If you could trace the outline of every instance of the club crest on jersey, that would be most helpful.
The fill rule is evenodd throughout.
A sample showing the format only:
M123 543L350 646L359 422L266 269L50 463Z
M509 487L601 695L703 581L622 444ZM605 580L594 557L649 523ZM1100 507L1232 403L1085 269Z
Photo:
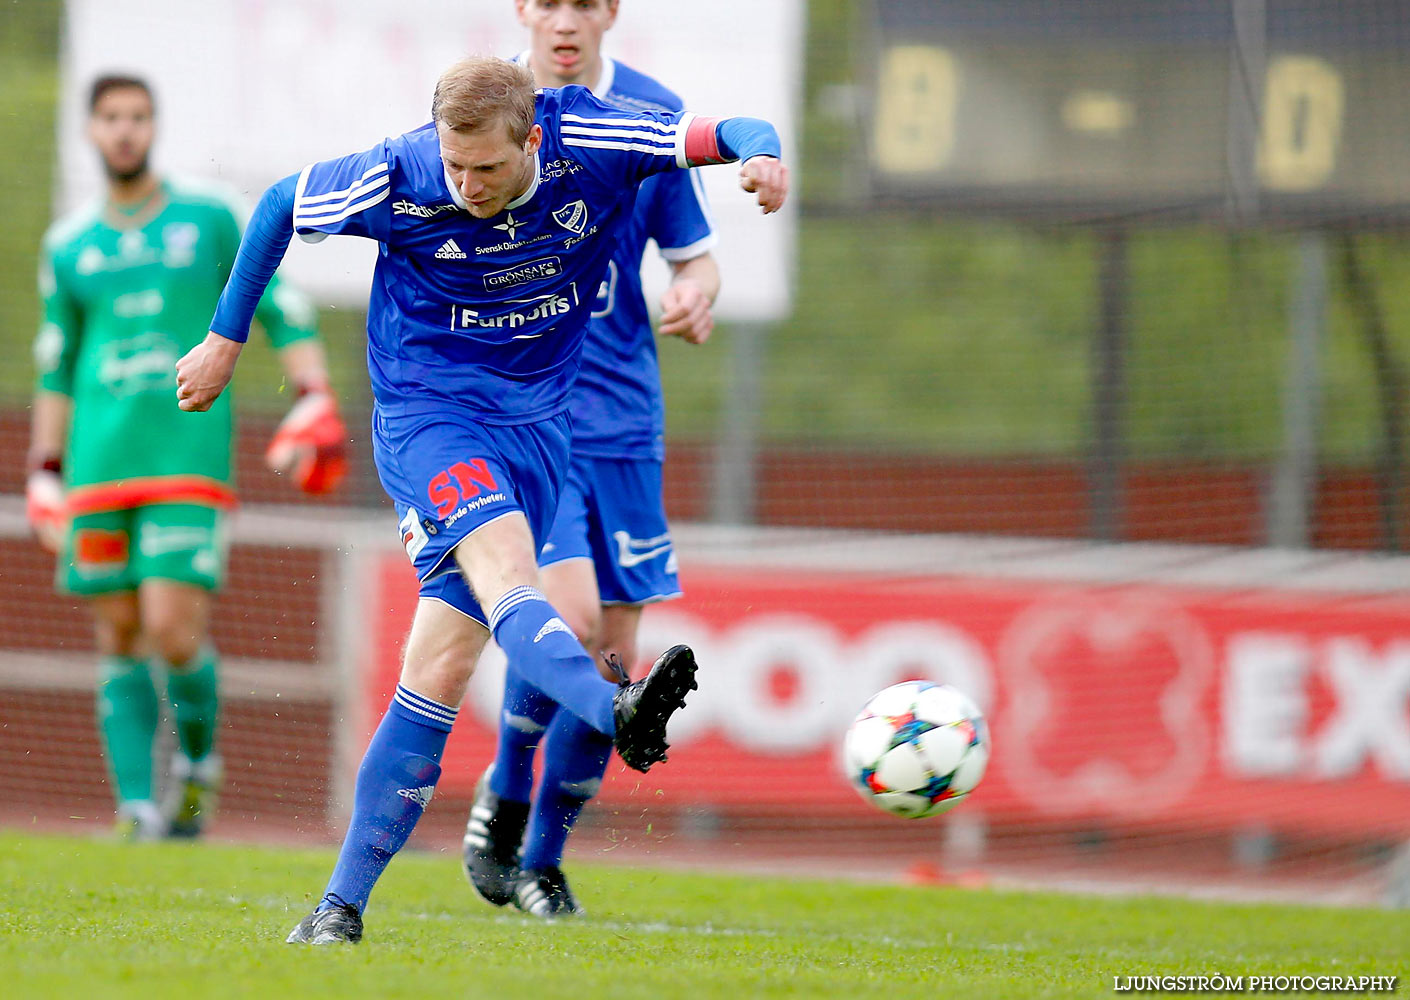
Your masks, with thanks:
M581 198L561 207L552 213L553 220L576 235L582 235L588 221L588 210L585 203Z

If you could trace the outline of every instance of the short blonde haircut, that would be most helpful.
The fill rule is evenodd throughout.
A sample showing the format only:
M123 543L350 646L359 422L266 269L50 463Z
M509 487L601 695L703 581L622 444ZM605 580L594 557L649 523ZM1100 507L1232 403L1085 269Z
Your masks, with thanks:
M447 69L437 81L432 102L432 119L456 132L471 133L483 132L502 122L514 144L524 145L535 116L535 82L530 70L494 57L470 57L459 61Z

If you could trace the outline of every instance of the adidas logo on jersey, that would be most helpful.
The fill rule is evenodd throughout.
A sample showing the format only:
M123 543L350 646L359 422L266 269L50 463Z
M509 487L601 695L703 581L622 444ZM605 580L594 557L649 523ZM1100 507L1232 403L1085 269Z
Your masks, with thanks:
M424 810L429 803L435 790L433 786L428 785L417 788L401 788L396 791L398 795L418 805Z
M450 239L441 245L434 255L436 259L449 260L462 260L467 259L468 255L462 251L454 239Z

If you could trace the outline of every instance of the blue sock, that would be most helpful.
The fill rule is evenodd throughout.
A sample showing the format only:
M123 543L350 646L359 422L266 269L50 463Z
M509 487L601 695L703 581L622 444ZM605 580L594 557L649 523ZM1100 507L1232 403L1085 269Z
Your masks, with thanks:
M517 671L524 680L600 732L611 736L616 732L611 702L616 688L601 677L591 657L570 629L539 591L522 585L511 590L502 597L490 614L490 625L497 642L508 658L511 671Z
M391 859L405 843L432 796L441 771L439 763L458 711L424 697L400 685L369 746L358 772L352 818L336 864L319 910L340 901L364 910L373 887Z
M522 867L537 869L560 866L567 838L583 807L598 791L612 751L612 740L569 712L559 711L550 726L545 744L543 779L527 826L522 852Z
M496 754L489 782L490 789L501 798L522 803L528 803L532 797L534 755L549 724L558 710L558 704L531 685L515 669L507 670Z

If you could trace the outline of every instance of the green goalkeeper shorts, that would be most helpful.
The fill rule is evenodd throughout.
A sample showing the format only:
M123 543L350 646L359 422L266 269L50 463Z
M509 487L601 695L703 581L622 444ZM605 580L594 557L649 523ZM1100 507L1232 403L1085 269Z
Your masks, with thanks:
M224 512L210 507L186 504L155 504L133 508L85 514L73 517L58 566L58 585L64 591L84 596L136 589L143 581L156 579L187 583L216 591L224 581L228 550Z

